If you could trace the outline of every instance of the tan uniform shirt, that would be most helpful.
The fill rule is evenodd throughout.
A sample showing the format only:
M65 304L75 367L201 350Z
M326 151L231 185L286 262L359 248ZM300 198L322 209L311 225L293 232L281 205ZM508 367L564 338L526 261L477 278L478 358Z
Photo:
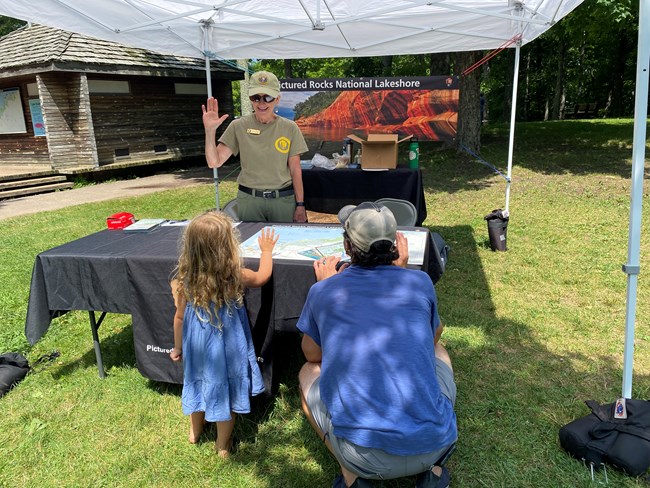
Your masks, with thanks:
M283 188L292 184L291 176L288 166L288 157L295 155L305 153L308 149L303 136L295 122L282 117L276 117L273 122L266 124L261 123L252 114L234 120L229 126L218 141L229 147L234 155L240 154L241 172L238 178L238 183L247 187L263 190Z

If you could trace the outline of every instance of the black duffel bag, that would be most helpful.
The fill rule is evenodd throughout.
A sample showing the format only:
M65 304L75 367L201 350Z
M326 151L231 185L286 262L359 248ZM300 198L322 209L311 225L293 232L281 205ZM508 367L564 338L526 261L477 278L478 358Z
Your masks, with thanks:
M570 455L596 468L606 463L630 476L638 476L646 472L650 466L650 401L628 399L623 402L619 401L609 404L600 405L594 399L585 402L592 411L589 415L575 420L561 428L559 432L560 444ZM625 413L627 418L621 418Z
M24 378L30 370L30 367L27 359L20 354L12 352L0 354L0 397L4 396L10 389Z

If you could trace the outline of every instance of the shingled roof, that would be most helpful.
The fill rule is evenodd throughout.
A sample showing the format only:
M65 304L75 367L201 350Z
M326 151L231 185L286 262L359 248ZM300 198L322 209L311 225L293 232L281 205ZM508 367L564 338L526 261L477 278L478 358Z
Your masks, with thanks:
M165 73L170 76L190 76L190 72L205 72L205 61L195 58L163 54L102 40L41 25L24 26L0 39L0 78L45 71L57 70L107 73L150 74L158 75ZM240 80L244 78L243 70L215 60L211 65L212 76L218 79Z

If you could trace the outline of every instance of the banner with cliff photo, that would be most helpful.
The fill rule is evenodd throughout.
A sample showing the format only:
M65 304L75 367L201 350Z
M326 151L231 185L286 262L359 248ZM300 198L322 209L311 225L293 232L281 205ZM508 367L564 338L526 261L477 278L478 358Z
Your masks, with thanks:
M276 110L278 114L295 121L300 128L305 138L323 141L341 141L351 132L362 136L371 133L396 133L402 136L414 135L418 140L439 141L453 140L456 136L458 112L459 82L457 76L435 76L431 77L337 78L299 79L281 79L281 98Z

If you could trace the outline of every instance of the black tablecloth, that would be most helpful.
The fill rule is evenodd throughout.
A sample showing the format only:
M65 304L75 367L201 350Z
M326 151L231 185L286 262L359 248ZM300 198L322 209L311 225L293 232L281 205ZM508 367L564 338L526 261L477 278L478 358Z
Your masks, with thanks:
M182 227L160 227L146 233L126 233L120 230L105 230L41 253L37 256L33 270L25 330L26 338L33 344L45 334L53 318L70 310L98 311L131 314L137 366L142 375L153 380L172 383L182 383L182 366L171 361L168 354L173 345L173 316L175 311L169 284L177 259ZM275 259L272 279L262 288L246 290L246 305L252 328L255 345L267 388L267 394L271 391L273 360L273 332L297 332L295 326L310 287L315 281L312 261L300 261ZM428 272L435 284L444 270L444 262L434 241L430 237L422 269ZM240 223L238 227L243 241L261 229L265 223ZM257 269L258 259L245 259L245 266Z
M359 169L342 169L328 170L320 168L302 169L303 181L305 192L305 205L308 210L325 213L335 214L344 206L350 204L358 204L365 201L374 201L381 198L396 198L410 201L416 207L417 213L416 225L421 226L427 215L422 179L422 174L420 169L399 168L385 171L366 171Z

